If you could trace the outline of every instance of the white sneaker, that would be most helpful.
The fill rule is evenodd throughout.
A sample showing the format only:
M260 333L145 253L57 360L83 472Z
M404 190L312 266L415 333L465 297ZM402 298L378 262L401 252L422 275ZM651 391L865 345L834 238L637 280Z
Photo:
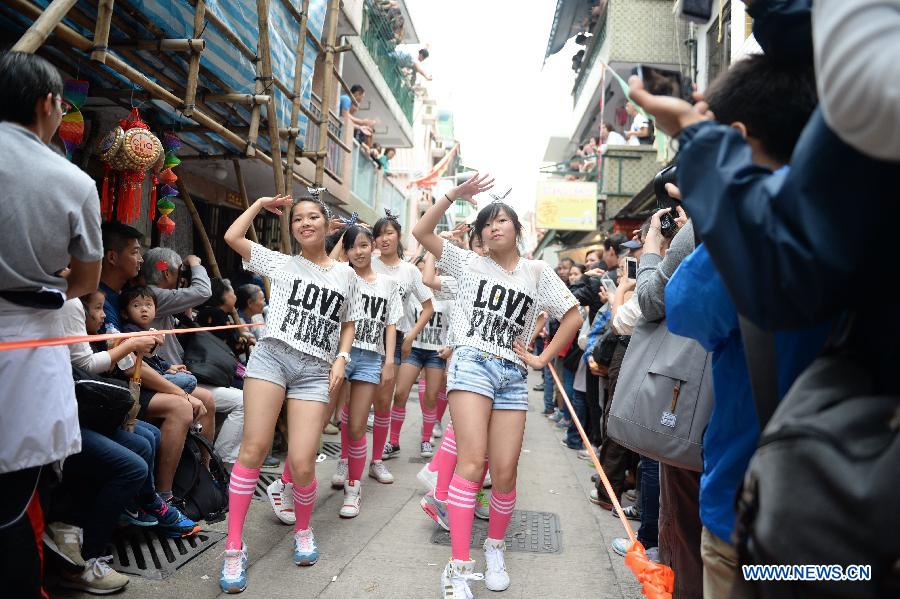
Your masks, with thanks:
M369 430L371 430L374 426L374 419L375 417L374 412L370 412L367 418L367 422L366 425Z
M428 464L425 464L420 470L417 475L417 479L423 486L427 492L432 492L435 490L437 481L438 473L430 470Z
M340 458L337 464L336 470L332 477L331 482L332 488L337 489L343 488L347 479L348 473L348 459Z
M483 548L485 553L486 565L486 570L484 575L485 585L489 590L496 591L504 591L509 587L510 581L508 574L505 567L505 558L504 558L506 546L504 541L487 538L484 543Z
M222 570L220 576L220 587L223 592L229 594L234 594L243 592L247 586L247 573L248 557L246 544L243 544L242 548L238 550L230 550L226 549L222 554L223 562Z
M369 465L369 477L376 479L379 483L386 484L390 484L394 482L394 478L393 476L381 460L376 460Z
M434 453L434 449L432 444L428 441L421 442L420 456L423 458L428 458L433 457Z
M473 599L473 595L468 582L475 580L484 580L484 574L474 572L475 561L450 560L442 572L441 581L441 590L443 599Z
M488 471L482 485L483 488L490 488L492 487L492 483L490 471Z
M348 480L344 486L344 497L343 504L339 512L340 517L345 518L354 518L359 514L360 504L361 481Z
M432 432L432 437L437 438L441 438L443 434L443 429L442 425L440 421L436 421L433 427Z
M293 490L293 483L284 483L280 477L267 486L267 494L276 517L283 523L289 525L293 525L296 521L296 516L294 511Z
M60 586L65 588L81 590L94 594L108 594L117 592L126 586L129 582L128 577L115 571L108 565L112 560L112 556L104 556L86 560L84 569L78 573L60 572Z

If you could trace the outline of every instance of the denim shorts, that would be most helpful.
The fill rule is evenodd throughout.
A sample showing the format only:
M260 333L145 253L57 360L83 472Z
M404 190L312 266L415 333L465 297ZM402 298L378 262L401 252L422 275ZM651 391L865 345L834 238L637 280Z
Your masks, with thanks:
M195 390L198 381L194 375L181 371L173 373L167 373L163 374L165 379L181 388L184 392L191 393Z
M330 365L322 359L301 352L281 341L273 338L264 338L257 344L248 361L245 377L267 381L285 388L287 398L294 399L317 401L329 403L329 383Z
M410 354L402 363L409 364L419 368L433 368L442 370L446 368L446 362L443 358L439 358L438 351L413 347Z
M347 380L378 384L380 383L382 367L384 363L384 357L373 351L361 349L353 347L350 354L351 360L346 367L344 376Z
M447 381L447 391L466 391L476 393L493 399L493 410L528 410L527 372L525 368L507 360L468 346L459 346L451 358Z

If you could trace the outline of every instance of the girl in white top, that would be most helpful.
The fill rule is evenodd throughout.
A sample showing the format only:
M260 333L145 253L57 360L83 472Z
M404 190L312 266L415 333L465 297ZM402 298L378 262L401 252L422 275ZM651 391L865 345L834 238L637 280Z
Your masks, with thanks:
M504 537L515 503L517 465L523 438L527 405L526 366L540 370L574 337L582 323L578 303L550 266L540 262L520 257L517 246L522 227L513 208L497 200L480 211L473 230L488 250L486 258L458 247L433 233L445 211L459 198L474 203L473 196L492 187L493 181L477 174L439 199L416 224L412 233L422 245L439 259L436 266L455 278L460 287L451 327L455 347L448 375L449 403L456 436L458 463L450 486L447 510L449 514L452 558L442 573L443 597L472 597L467 582L477 578L469 552L476 494L479 490L485 455L489 456L493 483L488 534L484 545L487 567L484 579L489 590L502 591L510 585L504 562ZM533 335L538 315L543 309L561 322L557 334L538 357L525 349Z
M380 256L372 258L372 267L375 272L390 276L398 282L404 313L397 325L397 335L394 362L397 366L412 352L412 342L425 327L433 314L432 293L423 283L420 271L412 264L402 259L403 248L400 242L401 226L396 217L386 210L386 216L378 220L373 227L375 246L380 252ZM393 483L393 477L380 460L396 457L399 451L399 434L405 417L407 396L400 397L395 391L395 380L382 382L376 395L373 434L373 450L372 461L378 465L378 470L369 474L384 484ZM412 294L423 306L418 318L414 319L409 300ZM389 429L392 443L386 443Z
M309 524L316 496L315 462L321 432L328 406L329 392L342 382L353 342L355 313L350 310L357 277L349 265L332 260L325 251L325 240L329 227L328 209L316 198L303 198L294 204L290 196L279 196L259 199L235 220L224 236L225 242L243 258L245 268L270 279L271 291L266 334L260 339L247 365L244 388L245 420L240 452L232 473L229 488L228 534L220 585L225 593L239 592L246 588L247 549L241 538L243 524L259 475L259 469L270 447L277 418L287 397L287 416L290 441L286 466L281 479L285 489L280 498L285 504L293 498L294 542L294 563L308 567L318 560L318 551ZM247 239L245 235L254 218L264 209L279 215L284 206L290 206L290 231L300 247L300 255L288 255L270 250Z
M357 517L360 507L361 478L366 458L366 421L379 383L393 381L396 368L393 355L396 348L396 326L402 315L401 297L397 281L386 275L376 273L372 267L373 234L361 225L352 225L344 232L341 242L346 256L356 275L356 293L353 302L361 306L350 362L345 374L350 383L349 401L345 407L345 420L341 432L342 446L347 448L347 458L339 461L331 483L333 487L342 486L344 490L344 501L340 511L341 518ZM370 467L371 476L377 479L379 460L374 460Z

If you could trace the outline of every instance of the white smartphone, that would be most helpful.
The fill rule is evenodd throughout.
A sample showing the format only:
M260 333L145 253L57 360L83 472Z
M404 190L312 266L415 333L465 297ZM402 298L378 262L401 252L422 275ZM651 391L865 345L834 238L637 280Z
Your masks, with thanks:
M617 286L610 278L606 277L602 277L601 282L609 295L614 295L616 291Z
M626 271L628 279L636 280L638 266L637 259L632 257L625 258L626 264Z

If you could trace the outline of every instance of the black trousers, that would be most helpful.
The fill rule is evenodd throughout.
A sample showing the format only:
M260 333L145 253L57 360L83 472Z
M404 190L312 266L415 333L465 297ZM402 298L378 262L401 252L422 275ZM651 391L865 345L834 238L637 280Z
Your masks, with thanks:
M633 468L637 461L637 456L630 450L611 440L606 434L607 423L620 370L627 346L619 342L614 352L609 368L609 385L603 411L603 439L599 459L617 499L621 499L621 495L624 491L626 471L629 467ZM597 486L598 496L601 501L610 502L602 482L598 481Z
M27 599L48 599L43 587L43 542L44 518L37 486L42 467L34 467L14 472L0 474L0 559L0 578L3 582L3 596Z
M588 371L586 373L586 401L588 418L585 424L588 437L592 445L596 447L600 447L603 439L603 409L600 402L600 389L599 378Z

